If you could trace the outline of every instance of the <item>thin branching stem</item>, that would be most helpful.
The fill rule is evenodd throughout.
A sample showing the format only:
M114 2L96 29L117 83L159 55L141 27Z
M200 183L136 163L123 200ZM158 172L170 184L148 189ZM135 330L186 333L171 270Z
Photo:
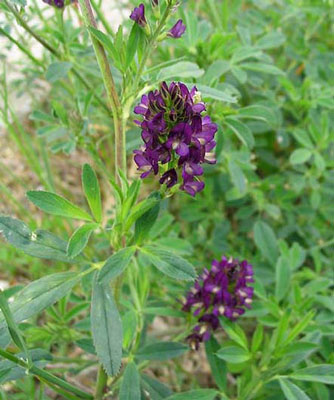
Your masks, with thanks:
M116 177L118 169L120 169L126 174L126 160L125 139L123 134L122 111L121 103L119 98L106 54L103 45L89 32L97 60L102 76L105 88L112 113L114 126L115 152L115 171ZM91 27L97 28L96 22L94 17L92 8L89 0L79 0L82 16L85 24L88 30Z

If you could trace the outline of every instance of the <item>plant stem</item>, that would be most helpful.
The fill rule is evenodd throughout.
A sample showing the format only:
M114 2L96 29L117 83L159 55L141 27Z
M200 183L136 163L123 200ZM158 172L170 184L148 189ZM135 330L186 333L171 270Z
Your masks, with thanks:
M7 0L4 0L4 2L8 8L22 27L33 37L44 47L50 51L51 53L60 58L60 53L40 36L33 31L15 8L15 7L10 4Z
M144 68L146 64L147 60L150 55L152 50L155 46L155 44L156 40L160 33L168 17L173 4L172 1L169 1L160 21L160 22L150 39L147 44L141 61L138 68L137 74L135 80L134 87L135 91L137 90L140 79Z
M32 374L44 381L58 386L78 396L83 399L93 400L93 396L77 388L71 384L62 379L55 376L48 372L33 365L32 367L28 368L28 364L22 360L18 358L12 354L0 348L0 356L14 363L27 370L27 372Z
M92 42L96 57L102 76L113 117L115 141L115 175L118 176L117 172L119 168L126 174L126 154L122 120L122 109L121 105L109 64L103 45L90 33L89 34ZM79 0L80 7L84 22L88 30L91 27L97 28L96 22L93 13L89 0Z
M23 46L8 33L2 28L0 26L0 34L5 36L13 43L24 53L31 59L31 61L40 67L42 67L44 70L44 66L43 62L34 57L30 51L27 48Z
M98 371L97 382L95 390L95 394L94 399L97 400L102 400L104 395L104 390L106 386L108 377L102 365L100 365Z

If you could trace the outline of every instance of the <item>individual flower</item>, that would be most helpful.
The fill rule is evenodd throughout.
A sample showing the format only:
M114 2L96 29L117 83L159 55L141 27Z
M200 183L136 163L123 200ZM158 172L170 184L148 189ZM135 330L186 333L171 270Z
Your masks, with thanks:
M141 149L134 151L134 160L143 179L151 174L159 175L159 182L170 188L178 183L181 189L192 196L204 189L204 184L199 178L203 173L202 164L206 163L211 164L216 162L212 151L216 144L214 137L217 130L217 125L213 123L208 115L202 115L206 109L205 104L201 101L200 94L194 86L190 91L186 85L180 82L172 82L169 86L163 81L159 89L142 96L141 101L134 109L135 114L142 115L143 121L136 120L142 131L141 135L144 143Z
M130 20L131 19L137 23L142 27L145 28L147 24L147 22L145 16L145 7L143 3L142 3L138 6L140 7L135 7L130 16Z
M180 38L184 33L186 29L186 27L183 23L182 19L179 19L171 29L169 30L168 35L169 36L175 38Z
M211 270L205 269L187 294L182 310L187 312L191 312L198 318L198 322L194 328L192 334L187 338L192 348L197 350L201 342L204 342L210 339L211 331L215 331L219 326L219 316L224 316L233 321L245 312L245 309L251 307L253 294L253 288L249 285L254 282L253 275L253 267L245 260L241 262L234 258L227 259L224 255L220 261L213 260Z
M151 0L152 7L154 7L158 6L159 2L159 0Z

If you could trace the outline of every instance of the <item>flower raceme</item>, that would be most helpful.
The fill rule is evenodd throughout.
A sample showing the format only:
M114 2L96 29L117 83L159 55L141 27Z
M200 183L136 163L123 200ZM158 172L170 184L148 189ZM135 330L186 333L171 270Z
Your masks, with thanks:
M168 86L164 81L158 90L152 91L147 95L142 96L140 104L135 107L134 112L143 116L143 121L135 121L142 129L142 138L144 143L141 149L134 151L134 160L141 174L141 178L146 178L149 174L159 175L159 182L170 188L179 183L181 189L192 196L204 189L204 182L199 180L199 176L203 175L203 163L213 164L216 162L212 151L216 144L214 139L217 129L217 125L213 123L208 115L201 115L206 109L205 105L201 100L200 95L195 86L189 91L186 85L180 82L173 82Z
M212 331L216 330L219 326L219 316L224 316L233 321L245 312L245 308L250 308L252 303L253 289L249 284L254 282L253 275L253 267L246 261L239 262L237 259L232 258L228 259L224 255L220 261L213 260L211 270L205 269L187 295L182 310L188 312L192 312L194 316L198 317L198 323L194 328L192 334L187 338L192 348L197 350L201 342L209 340Z

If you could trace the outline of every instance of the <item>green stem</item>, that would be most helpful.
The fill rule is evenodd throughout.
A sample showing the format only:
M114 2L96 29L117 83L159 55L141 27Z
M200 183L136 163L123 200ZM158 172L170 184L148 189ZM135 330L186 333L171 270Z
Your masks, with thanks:
M44 47L50 51L51 53L60 58L60 53L40 36L32 30L22 17L19 12L15 9L15 7L10 4L7 0L4 0L4 4L5 3L7 7L15 17L19 24L33 37Z
M95 394L94 399L97 400L102 400L104 396L104 390L106 386L108 377L102 365L99 366L99 367L97 379L97 382L95 390Z
M0 26L0 34L1 34L5 36L13 43L24 53L31 59L31 61L40 67L42 67L44 70L44 63L33 56L31 52L25 47L23 46L8 33L2 28Z
M156 41L161 31L165 24L170 12L173 5L173 1L169 1L160 21L160 22L157 27L147 44L141 61L139 65L134 85L135 91L137 91L138 85L144 68L146 64L147 60L156 44Z
M314 246L309 249L309 251L311 251L319 249L325 248L332 245L333 243L334 245L334 239L332 239L328 241L318 245Z
M120 169L126 174L126 152L123 132L122 116L122 110L121 105L109 64L103 45L91 34L89 33L92 42L96 57L102 76L109 103L112 111L114 125L115 145L115 169L116 177L118 169ZM80 7L84 22L88 30L91 27L97 28L96 22L93 13L89 0L79 0Z
M29 368L27 363L8 352L0 348L0 356L16 364L25 369L27 372L32 374L38 378L40 378L46 382L59 386L64 389L78 396L83 399L93 400L93 396L79 389L67 382L62 379L57 377L46 371L37 367L34 365Z

